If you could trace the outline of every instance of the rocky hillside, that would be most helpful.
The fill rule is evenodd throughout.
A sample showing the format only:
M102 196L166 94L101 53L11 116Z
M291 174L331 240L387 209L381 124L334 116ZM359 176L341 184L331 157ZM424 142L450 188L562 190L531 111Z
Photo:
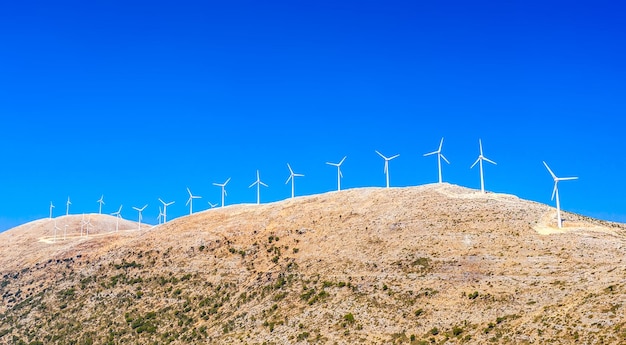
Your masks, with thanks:
M115 217L92 215L91 236L80 236L80 215L56 219L61 230L66 222L73 236L53 240L54 220L39 220L0 234L0 343L51 344L427 344L544 343L625 344L626 335L626 225L604 222L565 212L565 229L555 229L555 209L509 195L480 192L448 184L386 189L372 188L347 190L261 205L236 205L179 218L160 226L139 229L130 221L115 233Z

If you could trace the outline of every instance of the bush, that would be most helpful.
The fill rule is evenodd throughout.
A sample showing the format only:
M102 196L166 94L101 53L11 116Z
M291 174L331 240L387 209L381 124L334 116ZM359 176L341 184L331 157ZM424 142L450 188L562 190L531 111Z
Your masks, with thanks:
M416 310L415 312L415 316L418 317L424 313L423 309L419 308L421 309Z
M458 326L454 326L452 330L452 332L454 336L458 336L463 332L463 328L462 328Z
M436 327L434 327L428 332L433 335L438 335L439 333L439 329Z
M355 321L354 315L351 313L349 313L345 315L344 318L345 321L350 323L354 323Z

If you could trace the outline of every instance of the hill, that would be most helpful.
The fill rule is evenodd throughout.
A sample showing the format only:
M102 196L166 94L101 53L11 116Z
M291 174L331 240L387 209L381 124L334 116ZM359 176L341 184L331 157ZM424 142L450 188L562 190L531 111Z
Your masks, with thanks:
M272 344L509 343L556 343L621 344L626 338L626 226L565 212L565 229L554 228L555 209L509 195L480 192L448 184L386 189L364 188L304 197L263 205L235 205L182 217L151 229L111 232L112 216L92 217L92 223L101 219L109 228L96 230L99 235L50 242L52 220L39 220L0 235L2 259L0 289L3 301L0 311L0 341L13 343L138 344L169 343Z

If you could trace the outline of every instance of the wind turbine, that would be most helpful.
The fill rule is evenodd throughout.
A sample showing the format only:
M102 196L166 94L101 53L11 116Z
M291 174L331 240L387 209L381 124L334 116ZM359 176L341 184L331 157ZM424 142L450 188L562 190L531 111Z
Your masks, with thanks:
M200 198L202 197L200 196L196 196L192 195L192 194L189 188L187 188L187 190L189 194L189 198L186 203L185 205L189 205L190 207L190 215L192 215L192 211L193 199Z
M482 143L480 139L479 140L480 153L477 159L472 165L470 168L471 170L478 162L479 164L480 172L481 188L481 192L484 193L485 192L484 185L483 164L483 160L493 164L497 166L497 163L487 158L483 155L483 152Z
M137 211L138 211L138 218L139 230L141 230L142 213L148 205L147 204L142 207L143 208L131 207L134 209Z
M543 161L543 163L546 167L552 177L554 181L554 186L552 195L551 200L552 200L556 197L557 219L559 228L562 228L562 221L560 209L560 204L558 190L558 182L560 181L571 180L575 180L579 178L577 177L570 177L560 178L555 175L549 167L545 161Z
M161 206L159 206L159 214L157 218L157 221L159 225L160 225L163 218L163 214Z
M295 173L294 172L290 166L291 165L287 164L290 172L290 175L287 180L285 184L289 183L290 179L292 183L292 187L291 198L293 199L295 195L295 177L304 177L304 175L303 174Z
M262 185L266 187L268 187L269 186L260 180L259 170L257 170L257 175L256 173L257 178L255 182L250 185L249 188L254 187L252 186L257 185L257 205L260 204L260 186Z
M216 207L220 205L216 203L217 204L214 204L210 202L207 203L209 204L211 208L215 208Z
M52 202L51 200L50 205L50 213L49 211L50 215L49 218L51 219L52 217L52 212L54 207L55 209L55 207Z
M337 190L340 191L341 189L341 178L343 178L343 176L340 168L343 163L347 157L348 156L344 156L344 158L338 163L334 163L326 162L326 164L337 167L338 176L337 177Z
M57 234L57 230L61 230L57 225L56 219L55 218L54 225L54 242L56 243Z
M83 212L81 223L81 232L80 236L82 237L83 235L84 225L85 227L86 223L84 219L84 214Z
M388 164L389 166L389 161L396 158L400 156L399 154L393 156L388 158L388 157L385 156L378 151L374 151L385 160L384 171L384 172L386 175L386 188L388 188L390 187L389 178L389 171Z
M167 203L163 201L163 200L159 198L158 200L163 204L163 223L165 223L167 222L167 218L166 214L167 206L169 206L175 203L175 201L174 201Z
M71 204L70 198L68 195L68 199L66 203L66 216L69 215L69 207Z
M102 209L102 205L104 205L105 204L103 200L103 194L100 199L96 202L100 204L99 207L99 214L101 214Z
M90 221L91 215L90 217L89 215L88 220L86 224L86 237L88 237L89 233L89 228L93 226Z
M441 152L444 138L442 136L438 150L436 151L424 154L424 156L427 156L437 154L438 158L438 165L439 179L439 183L442 183L442 176L441 161L442 157L446 163L451 164Z
M212 184L219 187L221 187L221 207L224 207L224 198L227 194L225 188L225 187L231 179L230 176L225 182L221 184L215 183Z
M110 214L116 216L116 233L119 229L119 219L123 217L121 217L121 213L122 207L124 205L120 205L120 207L117 212Z

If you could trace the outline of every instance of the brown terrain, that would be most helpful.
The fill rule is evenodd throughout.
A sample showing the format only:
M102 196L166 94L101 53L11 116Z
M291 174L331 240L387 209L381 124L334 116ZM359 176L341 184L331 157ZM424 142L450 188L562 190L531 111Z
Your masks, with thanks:
M134 222L120 221L120 231L115 232L115 217L92 214L90 236L80 236L81 215L56 218L60 230L54 239L54 219L40 219L0 234L0 344L482 344L626 344L626 226L564 212L564 229L556 229L555 208L508 195L480 192L446 183L406 188L363 188L303 197L264 205L235 205L182 217L156 227L144 226L140 231ZM68 235L63 239L64 224L68 224Z

